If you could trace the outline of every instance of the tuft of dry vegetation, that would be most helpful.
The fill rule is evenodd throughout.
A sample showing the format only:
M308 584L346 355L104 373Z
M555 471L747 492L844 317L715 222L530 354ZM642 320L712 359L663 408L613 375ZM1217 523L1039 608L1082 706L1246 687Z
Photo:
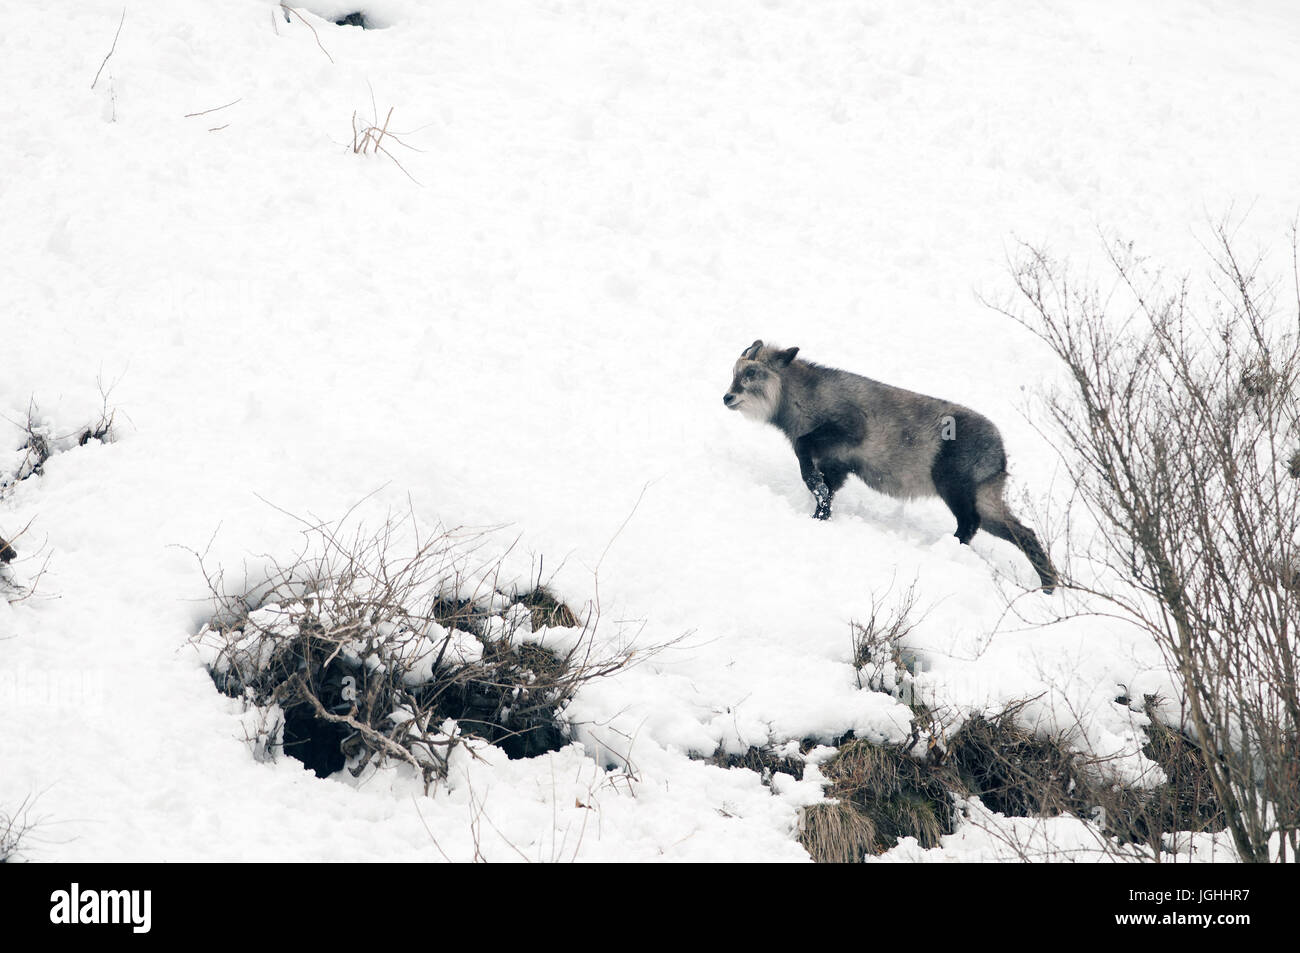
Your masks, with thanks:
M517 601L529 609L532 629L537 630L550 627L571 628L579 624L575 613L544 586L539 585L533 589L520 595Z
M851 854L854 861L861 861L865 853L878 854L896 845L901 837L915 837L924 849L938 846L941 835L954 832L953 800L941 777L926 760L912 757L902 745L876 745L859 738L843 743L836 757L822 766L822 773L830 782L825 795L836 800L830 805L816 805L804 811L802 842L816 861L836 862ZM837 844L834 838L838 831L849 839ZM856 814L860 818L855 824L847 821L848 814Z
M420 151L403 140L402 136L407 135L394 132L389 128L395 107L390 107L381 126L372 90L371 89L372 107L372 117L368 120L359 116L355 109L352 115L352 132L351 151L357 155L375 155L382 154L387 157L414 183L421 185L392 153L385 142L390 142L409 150L416 152Z
M867 854L877 853L878 837L876 829L869 816L851 802L838 800L811 805L799 810L798 839L816 863L860 863Z
M977 795L988 809L1009 816L1057 816L1068 812L1088 817L1086 812L1097 803L1097 782L1088 773L1085 759L1057 738L1037 735L1021 726L1016 718L1024 703L1009 707L991 716L978 715L966 721L935 758L952 787L965 796Z
M1143 700L1150 723L1147 729L1148 742L1142 752L1161 767L1168 780L1165 784L1137 799L1137 810L1130 810L1123 818L1132 839L1144 843L1158 853L1166 844L1166 835L1176 832L1223 831L1227 826L1226 814L1216 795L1205 753L1185 731L1168 726L1158 719L1159 698L1148 696Z

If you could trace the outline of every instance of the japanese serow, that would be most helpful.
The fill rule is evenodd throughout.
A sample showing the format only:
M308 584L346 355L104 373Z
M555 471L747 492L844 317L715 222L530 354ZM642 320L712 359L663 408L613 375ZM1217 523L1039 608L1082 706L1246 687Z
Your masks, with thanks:
M1058 583L1055 569L1034 532L1014 518L1005 501L1006 456L999 430L986 417L961 405L898 388L862 376L795 358L800 348L780 349L757 340L736 360L731 387L724 396L726 406L756 420L770 423L782 430L793 445L802 478L815 499L815 519L829 519L833 495L853 473L878 492L902 499L939 495L957 519L956 539L966 545L980 528L1017 546L1027 557L1040 578L1042 591L1050 594Z

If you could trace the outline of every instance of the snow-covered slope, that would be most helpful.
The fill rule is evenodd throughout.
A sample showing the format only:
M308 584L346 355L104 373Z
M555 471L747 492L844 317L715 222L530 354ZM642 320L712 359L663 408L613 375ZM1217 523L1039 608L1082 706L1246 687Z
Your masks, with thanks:
M1004 430L1016 489L1038 508L1065 498L1052 449L1021 411L1055 370L1030 336L979 300L1008 294L1006 253L1023 238L1087 266L1112 230L1176 269L1201 269L1207 225L1233 210L1243 243L1280 242L1299 204L1300 15L1285 2L1025 3L544 0L374 0L361 6L383 30L332 25L348 4L315 2L289 20L268 0L132 2L109 60L120 4L81 0L10 18L0 36L0 467L20 442L29 407L60 436L115 408L116 442L71 448L0 497L0 537L31 523L10 572L22 583L46 568L33 597L0 608L0 809L39 792L33 860L426 859L798 860L797 808L821 797L816 778L768 789L752 771L718 769L687 756L846 732L892 741L907 737L907 709L856 684L848 624L914 581L926 614L909 641L923 661L922 691L956 710L1041 695L1025 714L1050 729L1080 725L1079 745L1139 772L1140 719L1113 698L1174 690L1153 647L1113 622L1092 618L1041 628L1067 597L1003 599L1035 581L1021 554L984 534L960 548L938 500L899 504L850 483L829 523L816 522L787 443L722 407L732 361L757 336L802 348L800 355L979 408ZM211 611L191 548L232 576L298 550L300 525L280 510L335 520L364 497L352 520L372 525L409 507L423 523L490 527L509 574L525 580L543 557L554 588L575 606L599 597L605 633L673 647L581 693L571 709L579 742L546 758L459 760L447 785L428 798L399 770L319 781L294 760L256 764L244 742L237 706L218 694L187 641ZM353 118L383 123L391 107L392 157L353 154Z

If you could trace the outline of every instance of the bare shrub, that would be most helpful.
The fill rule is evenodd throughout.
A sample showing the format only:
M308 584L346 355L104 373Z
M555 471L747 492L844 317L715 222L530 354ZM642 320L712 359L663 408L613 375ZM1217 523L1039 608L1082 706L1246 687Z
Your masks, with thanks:
M1012 267L1019 303L1001 309L1034 332L1069 371L1070 387L1046 400L1058 448L1074 486L1076 506L1101 531L1082 543L1072 531L1070 586L1093 595L1149 633L1182 683L1185 724L1203 758L1207 779L1242 860L1295 859L1300 848L1300 790L1295 773L1300 754L1300 693L1297 689L1296 653L1300 614L1294 578L1300 563L1300 486L1296 450L1300 437L1300 320L1289 303L1284 315L1274 287L1257 279L1258 262L1239 258L1226 227L1218 227L1212 258L1218 300L1195 305L1187 278L1171 285L1149 272L1126 245L1108 248L1116 285L1107 292L1072 277L1067 267L1028 245Z
M46 542L36 542L29 546L25 539L31 533L34 517L8 540L0 539L0 597L12 604L24 601L34 596L48 568L51 555ZM19 573L18 566L27 561L35 568L28 572Z
M218 610L193 639L220 690L261 711L281 710L282 720L261 718L249 733L256 750L275 750L277 743L325 776L347 764L356 776L372 762L404 761L428 784L446 776L448 754L467 734L483 738L517 758L559 748L568 737L562 711L584 682L617 672L638 655L630 646L607 650L597 646L598 611L590 607L579 627L579 616L539 585L519 594L501 589L499 561L470 565L485 537L451 530L421 537L412 517L388 521L375 533L304 521L304 548L286 565L277 564L265 583L234 595L227 592L221 570L209 571L198 557ZM543 628L555 621L575 623L565 631Z
M857 671L858 687L888 691L899 670L911 670L915 660L904 655L903 641L919 620L912 618L917 602L916 585L914 581L900 596L892 608L885 605L888 592L883 596L873 596L870 614L865 622L850 622L853 647L853 663Z
M23 841L30 841L33 832L40 823L40 819L34 819L31 814L35 799L32 795L28 795L13 809L0 809L0 864L23 860Z

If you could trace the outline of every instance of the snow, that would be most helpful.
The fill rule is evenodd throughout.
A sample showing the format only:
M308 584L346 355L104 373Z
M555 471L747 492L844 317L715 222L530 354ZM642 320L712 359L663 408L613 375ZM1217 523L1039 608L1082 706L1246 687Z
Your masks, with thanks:
M983 533L963 548L940 501L890 501L851 481L821 523L781 434L728 412L721 402L736 355L757 337L800 346L802 356L975 407L1001 427L1011 460L1012 500L1040 513L1069 499L1030 397L1057 373L1033 338L981 302L1008 298L1007 257L1021 238L1098 271L1104 232L1179 270L1202 270L1208 225L1230 214L1241 243L1279 252L1296 207L1300 38L1294 9L1278 0L1074 4L831 2L505 0L365 3L379 30L332 25L352 4L312 2L290 21L268 0L132 2L107 64L121 4L83 0L12 20L0 36L0 258L0 468L17 452L30 405L60 444L43 473L0 492L0 537L18 541L11 585L37 584L30 598L0 604L0 712L7 726L0 809L35 792L52 828L28 853L32 860L802 860L797 811L819 797L818 772L765 785L754 771L718 768L690 757L853 732L880 742L908 739L910 712L894 697L857 687L849 624L914 580L924 613L906 643L919 662L914 690L955 717L1033 697L1022 715L1038 731L1063 732L1139 784L1154 768L1137 751L1145 716L1113 699L1178 695L1156 647L1112 618L1057 616L1089 607L1072 595L1020 595L1036 578L1019 552ZM601 647L643 646L640 664L584 687L569 707L575 742L555 754L515 762L482 745L428 795L405 768L319 780L293 759L255 759L246 711L216 691L190 641L213 611L194 553L250 587L300 550L302 519L339 520L376 527L393 513L482 533L477 557L503 560L501 580L526 585L541 564L569 605L599 604ZM992 858L969 824L930 853L901 844L897 860ZM391 106L391 156L353 154L353 118L382 125ZM68 441L107 407L116 412L111 443ZM1052 821L1059 850L1090 846L1080 821Z

